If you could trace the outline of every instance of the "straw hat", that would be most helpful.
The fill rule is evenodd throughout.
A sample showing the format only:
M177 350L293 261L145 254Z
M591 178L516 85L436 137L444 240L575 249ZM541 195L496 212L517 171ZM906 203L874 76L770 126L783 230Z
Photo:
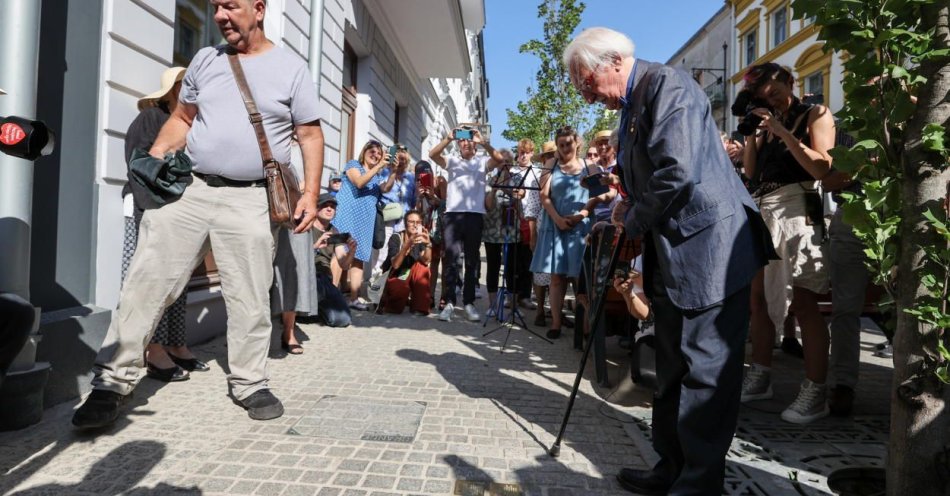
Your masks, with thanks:
M594 143L600 140L609 140L612 134L612 130L603 130L596 133L590 143Z
M544 143L543 144L541 150L542 155L546 153L552 153L556 152L556 143L553 141L548 141Z
M153 105L159 100L166 96L171 90L175 83L183 79L186 69L183 67L172 67L164 71L161 77L161 88L154 92L143 97L138 100L138 108L140 111L145 108Z

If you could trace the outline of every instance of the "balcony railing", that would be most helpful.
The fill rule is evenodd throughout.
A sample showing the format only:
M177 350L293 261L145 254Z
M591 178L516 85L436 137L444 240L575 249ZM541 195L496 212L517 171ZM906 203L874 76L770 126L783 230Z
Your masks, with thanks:
M715 108L722 105L724 101L723 86L719 83L712 83L714 84L707 85L704 90L713 108Z

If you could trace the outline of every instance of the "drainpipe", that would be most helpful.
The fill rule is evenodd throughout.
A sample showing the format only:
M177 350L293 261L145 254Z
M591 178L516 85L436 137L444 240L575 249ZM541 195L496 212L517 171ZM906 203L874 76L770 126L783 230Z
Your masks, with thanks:
M41 0L0 0L0 86L8 94L0 97L0 116L16 115L34 119L36 111ZM0 153L0 262L0 293L12 293L29 301L33 171L34 163ZM14 361L0 391L0 430L23 428L39 421L42 414L42 399L50 364L35 364L37 340L36 333L38 319L34 319L31 337Z
M320 95L321 79L322 47L324 16L324 0L311 0L310 17L310 31L308 59L312 78L315 84L318 99Z
M321 72L323 31L324 19L324 0L311 0L310 9L310 21L308 61L312 79L315 85L315 89L319 104L322 77ZM325 179L327 187L329 184L329 179ZM321 177L321 183L325 180ZM325 186L322 183L320 187Z

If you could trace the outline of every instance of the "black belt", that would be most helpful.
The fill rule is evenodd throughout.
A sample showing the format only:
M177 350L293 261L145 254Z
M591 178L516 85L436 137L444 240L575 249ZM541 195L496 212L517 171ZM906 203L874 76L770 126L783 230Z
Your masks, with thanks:
M215 175L205 174L196 172L192 172L194 176L204 181L209 187L262 187L266 185L266 179L254 180L234 180L226 177Z

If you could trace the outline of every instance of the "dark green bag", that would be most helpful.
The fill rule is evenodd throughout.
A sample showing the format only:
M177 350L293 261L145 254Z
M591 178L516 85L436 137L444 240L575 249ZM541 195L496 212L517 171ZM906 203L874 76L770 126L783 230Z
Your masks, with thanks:
M192 183L192 162L181 150L175 154L167 154L163 161L150 155L143 149L134 149L129 164L128 178L130 187L137 204L145 209L159 208L180 198L188 184Z

